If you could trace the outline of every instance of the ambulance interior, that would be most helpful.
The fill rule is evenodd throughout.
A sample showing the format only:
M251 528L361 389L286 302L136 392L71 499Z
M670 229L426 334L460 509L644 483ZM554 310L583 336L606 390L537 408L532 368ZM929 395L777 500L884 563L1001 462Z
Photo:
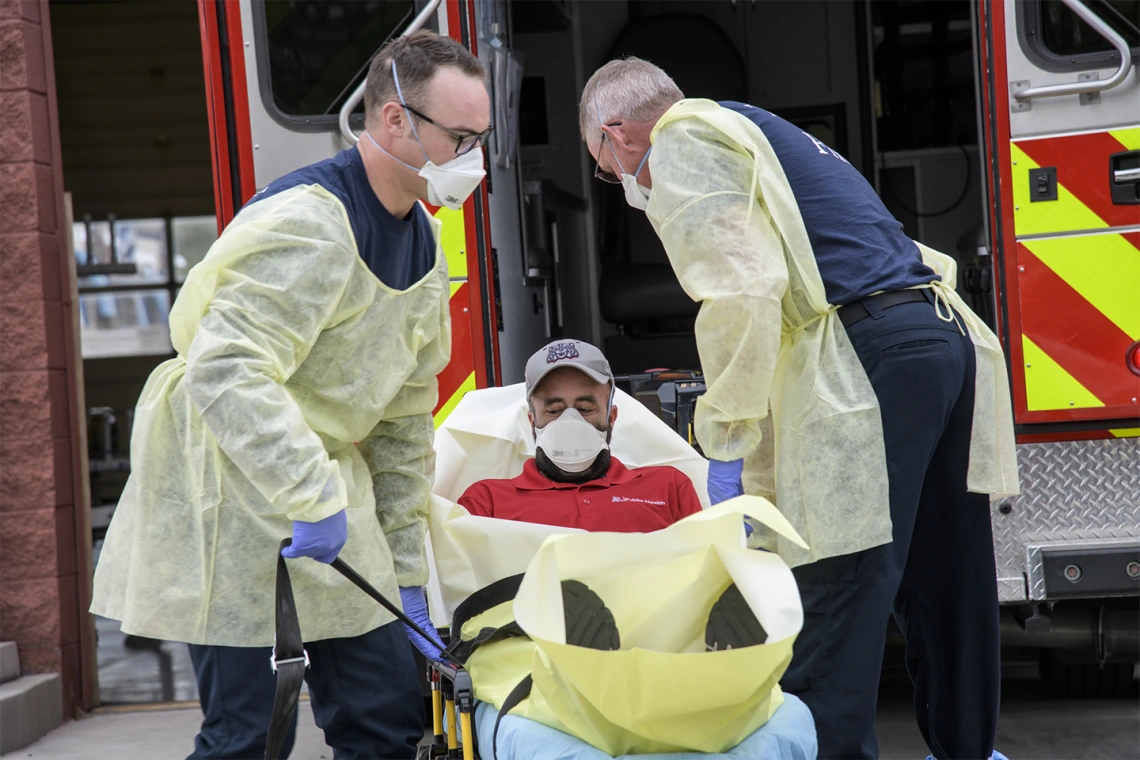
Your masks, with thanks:
M553 338L575 337L600 345L619 374L658 368L700 369L692 330L697 308L681 289L644 214L626 207L621 190L593 179L594 163L578 136L577 97L592 71L615 56L635 53L665 67L688 96L747 101L787 118L843 154L870 179L910 235L960 260L960 286L981 316L993 321L985 245L971 6L967 0L862 2L719 0L620 0L574 3L563 0L482 0L476 3L479 53L494 71L496 132L486 152L502 385L521 381L526 357ZM91 476L92 528L96 551L128 474L132 409L151 370L172 355L166 319L185 274L204 255L217 235L198 4L57 0L50 5L66 191L70 197L79 288ZM252 0L280 28L312 32L277 38L285 53L271 58L294 88L294 107L315 92L326 98L317 108L332 115L365 74L367 59L425 3L340 0ZM197 698L185 646L124 637L113 621L98 621L99 667L103 702L164 702ZM329 144L343 146L332 125Z
M594 164L579 138L577 97L593 70L617 56L636 55L659 64L670 73L687 96L748 102L791 120L847 157L873 184L910 235L982 271L987 260L978 258L983 211L970 4L966 2L589 2L576 5L574 22L562 3L509 2L510 51L521 59L518 166L505 169L492 164L492 210L512 171L521 174L521 254L510 253L511 236L493 229L500 278L502 367L505 382L519 381L526 356L550 337L571 336L599 342L619 375L653 368L700 369L692 327L698 307L682 292L646 216L626 206L621 189L593 179Z

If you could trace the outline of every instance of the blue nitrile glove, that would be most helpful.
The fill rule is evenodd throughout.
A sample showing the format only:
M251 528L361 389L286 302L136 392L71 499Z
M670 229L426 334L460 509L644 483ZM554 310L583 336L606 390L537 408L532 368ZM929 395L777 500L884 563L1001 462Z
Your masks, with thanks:
M292 544L281 551L282 556L289 558L310 557L327 565L334 561L347 541L347 522L346 513L343 509L337 513L317 522L293 521L293 529Z
M710 459L708 473L708 491L711 503L715 505L743 494L742 480L743 460L724 462Z
M432 636L433 641L442 647L442 643L431 621L427 606L424 589L420 587L400 587L399 589L404 613L423 630ZM405 624L405 628L408 636L413 645L431 661L442 662L442 658L439 648L425 639Z

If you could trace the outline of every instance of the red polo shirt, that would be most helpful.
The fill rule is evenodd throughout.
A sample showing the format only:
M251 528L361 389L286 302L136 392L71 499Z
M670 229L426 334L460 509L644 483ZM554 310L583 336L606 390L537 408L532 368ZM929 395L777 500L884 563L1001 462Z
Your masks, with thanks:
M560 483L549 480L539 472L533 459L526 461L522 475L512 479L489 479L472 484L459 499L459 503L473 515L597 531L620 532L650 532L670 525L683 517L700 511L702 507L691 481L679 470L666 466L629 469L613 457L605 477L582 484Z

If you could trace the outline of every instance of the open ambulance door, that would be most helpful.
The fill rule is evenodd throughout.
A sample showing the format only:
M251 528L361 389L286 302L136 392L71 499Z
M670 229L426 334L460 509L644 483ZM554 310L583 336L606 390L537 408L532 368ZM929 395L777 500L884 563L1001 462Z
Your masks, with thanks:
M1140 21L1137 3L1118 0L1025 0L983 0L978 9L982 112L989 200L989 241L993 254L999 330L1010 366L1017 432L1022 443L1140 435L1140 208Z
M435 29L475 51L474 0L199 0L199 14L209 115L214 183L219 230L229 223L248 199L278 177L354 146L363 127L362 88L370 60L388 39L421 28ZM442 222L442 240L451 276L452 360L441 375L436 419L438 424L468 390L500 384L500 375L495 318L487 195L485 185L459 211L429 208Z

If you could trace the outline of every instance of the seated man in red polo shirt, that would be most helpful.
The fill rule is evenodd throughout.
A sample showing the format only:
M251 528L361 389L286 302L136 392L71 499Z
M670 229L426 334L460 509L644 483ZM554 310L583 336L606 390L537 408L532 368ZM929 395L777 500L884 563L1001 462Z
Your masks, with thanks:
M512 479L488 479L472 484L458 501L472 515L596 531L648 532L663 528L703 508L688 476L669 466L628 469L608 451L618 409L613 405L614 381L608 361L598 348L580 341L564 340L545 346L528 361L525 374L529 416L536 439L536 456L525 463L522 474Z

